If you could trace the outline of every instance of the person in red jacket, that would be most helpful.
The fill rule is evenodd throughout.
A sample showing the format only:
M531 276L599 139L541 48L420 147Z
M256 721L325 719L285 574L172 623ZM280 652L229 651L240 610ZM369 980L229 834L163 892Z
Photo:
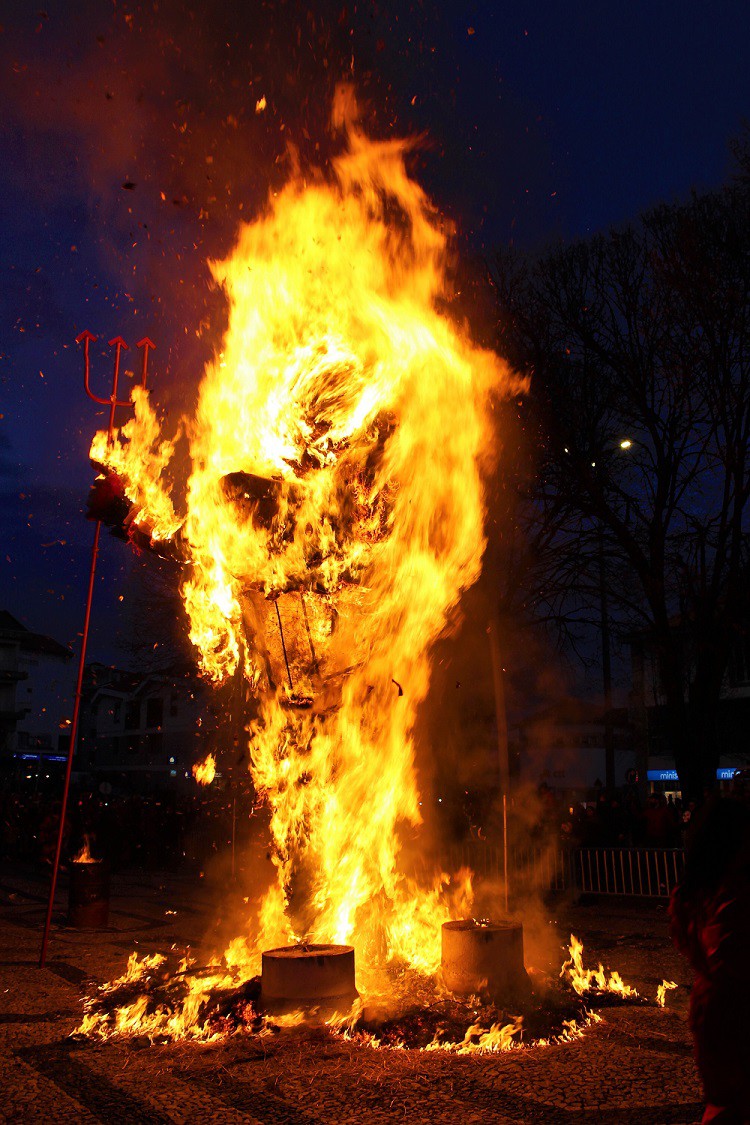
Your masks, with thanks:
M712 800L702 809L691 832L683 880L673 893L670 904L671 937L677 946L689 960L695 974L690 1001L690 1025L694 1041L695 1056L707 1104L703 1122L718 1125L745 1125L750 1122L750 806L740 799Z

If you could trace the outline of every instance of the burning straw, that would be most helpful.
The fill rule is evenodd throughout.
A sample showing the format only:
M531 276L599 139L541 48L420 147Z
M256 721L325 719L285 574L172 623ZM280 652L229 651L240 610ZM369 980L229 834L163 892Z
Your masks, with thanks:
M252 976L260 949L297 941L352 944L382 965L396 960L430 974L439 967L441 922L471 911L469 883L451 883L441 871L419 882L401 864L401 838L421 826L413 728L430 684L430 647L451 625L461 593L479 577L485 543L483 470L493 458L491 399L517 386L501 361L446 315L448 247L444 225L406 169L407 141L370 141L359 128L350 91L337 99L334 116L345 125L343 150L328 169L294 176L254 222L241 226L233 253L210 268L227 295L230 318L222 346L204 374L195 415L184 420L192 466L183 498L169 478L174 443L163 433L145 391L134 390L135 417L109 447L102 433L93 440L92 460L120 479L132 507L126 523L132 535L173 552L183 565L182 594L200 667L215 684L243 676L259 703L249 729L250 770L256 788L270 806L276 880L227 953L227 962Z
M407 141L372 141L361 132L350 92L338 98L333 116L344 125L344 145L330 168L294 175L255 221L241 226L231 255L210 265L228 300L228 327L216 356L204 372L195 413L179 423L189 442L189 475L182 493L171 474L176 438L163 432L145 388L134 388L135 417L113 438L97 433L90 455L131 505L124 523L131 537L179 560L191 639L203 674L218 686L236 676L257 702L247 726L251 779L269 808L275 879L224 954L201 968L188 960L171 970L160 955L130 960L126 973L90 998L80 1033L199 1040L299 1023L305 1012L270 1019L259 995L260 952L291 943L355 946L368 1000L402 982L396 1011L374 1017L361 1007L340 1014L328 1030L369 1043L455 1051L506 1050L528 1037L543 1042L574 1037L592 1017L579 997L614 989L615 976L585 969L573 938L567 971L574 990L542 1003L530 999L524 1014L448 997L438 978L441 923L472 916L471 872L415 877L401 852L405 834L418 838L422 821L415 763L415 724L430 685L432 645L452 627L461 594L479 578L485 544L484 472L493 461L492 399L520 386L500 360L447 315L449 246L444 225L406 169ZM209 784L217 766L211 755L194 770L197 780Z

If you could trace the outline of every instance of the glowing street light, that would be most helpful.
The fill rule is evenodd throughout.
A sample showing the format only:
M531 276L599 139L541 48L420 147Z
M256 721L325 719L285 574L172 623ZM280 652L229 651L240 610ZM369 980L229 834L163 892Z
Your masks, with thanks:
M620 448L624 450L631 448L632 444L631 440L627 438L620 440Z

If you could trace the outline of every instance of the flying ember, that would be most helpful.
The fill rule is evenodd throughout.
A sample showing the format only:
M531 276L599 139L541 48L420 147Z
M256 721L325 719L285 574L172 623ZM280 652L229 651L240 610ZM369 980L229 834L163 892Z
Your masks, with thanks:
M429 974L439 968L441 922L471 915L470 879L416 879L406 868L402 841L421 826L415 759L415 721L429 691L432 645L453 623L461 593L479 578L485 544L483 474L493 456L492 397L512 390L514 378L495 354L478 346L446 313L448 245L443 223L404 165L410 142L369 140L358 127L351 92L341 90L333 110L345 141L330 169L295 173L254 222L240 226L233 252L210 268L226 295L230 319L220 349L203 374L195 414L182 422L189 444L190 472L183 491L171 475L175 442L163 433L146 391L134 389L135 415L108 447L104 432L95 436L91 459L120 478L130 506L130 533L169 550L183 562L182 594L200 667L215 684L243 676L258 704L247 730L253 783L269 807L276 877L245 929L225 953L225 964L248 975L258 971L261 951L294 942L352 944L372 961L397 961Z

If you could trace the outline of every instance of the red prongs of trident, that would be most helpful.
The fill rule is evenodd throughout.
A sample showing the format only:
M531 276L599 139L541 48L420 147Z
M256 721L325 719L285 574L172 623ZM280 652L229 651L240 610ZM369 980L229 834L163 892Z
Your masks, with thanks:
M68 751L55 854L52 870L48 902L39 960L39 968L45 966L58 875L65 832L65 821L68 802L73 760L76 747L82 696L82 689L100 535L101 520L96 520L83 629L82 635ZM123 338L118 336L109 341L109 347L115 346L115 355L111 396L107 398L100 397L90 389L90 344L98 338L86 329L76 336L76 342L84 344L84 385L87 396L96 403L110 407L108 427L108 443L113 439L115 412L118 407L132 407L132 402L118 400L117 395L120 367L121 351L128 348ZM147 336L135 345L143 350L141 385L145 390L147 381L149 349L155 349L155 345Z
M83 330L76 338L76 343L84 343L84 385L87 396L96 403L110 406L110 415L108 433L108 438L111 442L113 432L115 411L117 407L132 407L132 402L117 400L121 353L123 349L128 350L128 345L122 337L118 336L109 341L109 347L115 346L115 356L112 389L110 398L103 398L93 392L90 385L90 344L96 341L97 337L87 330ZM141 385L145 390L147 383L149 349L155 349L155 345L149 337L143 337L135 346L143 351Z

